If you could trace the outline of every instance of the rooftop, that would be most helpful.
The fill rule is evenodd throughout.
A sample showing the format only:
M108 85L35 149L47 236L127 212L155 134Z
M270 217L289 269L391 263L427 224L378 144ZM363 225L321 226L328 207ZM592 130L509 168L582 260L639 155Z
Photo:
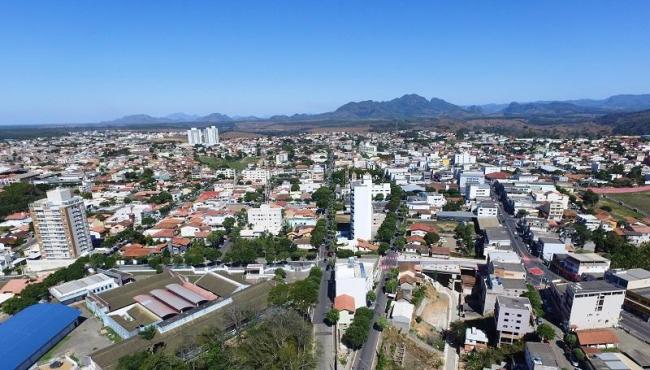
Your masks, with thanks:
M21 311L0 325L0 357L3 368L10 369L16 368L36 354L63 330L78 319L80 312L76 309L60 304L43 303L30 306Z

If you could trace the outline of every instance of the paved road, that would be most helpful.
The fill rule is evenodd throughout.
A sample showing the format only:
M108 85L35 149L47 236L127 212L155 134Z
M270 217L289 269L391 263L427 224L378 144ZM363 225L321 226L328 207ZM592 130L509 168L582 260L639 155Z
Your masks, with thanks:
M545 282L549 282L557 279L561 279L559 276L548 269L541 259L531 254L526 245L517 233L517 219L505 211L501 203L496 199L499 209L499 213L504 221L503 224L504 228L509 234L513 249L521 257L525 267L530 272L531 269L537 269L541 270L542 274L536 275L532 273L527 273L527 280L533 285L538 287L542 286Z
M324 323L326 314L332 306L332 302L328 293L329 289L330 278L332 274L332 270L324 270L321 280L319 292L318 302L314 309L313 321L315 338L318 350L320 354L318 366L318 370L332 370L336 368L336 354L335 347L334 326L329 326ZM324 264L321 259L321 267L324 268Z
M621 311L621 317L619 323L620 327L631 335L644 342L650 343L650 323L641 320L627 311Z
M355 358L353 369L362 370L370 370L374 368L374 362L377 351L377 347L381 332L373 328L370 331L368 339ZM380 280L375 291L377 298L374 311L373 323L377 321L380 317L384 315L385 308L388 300L387 296L383 293L384 281L384 272L382 271L380 275Z

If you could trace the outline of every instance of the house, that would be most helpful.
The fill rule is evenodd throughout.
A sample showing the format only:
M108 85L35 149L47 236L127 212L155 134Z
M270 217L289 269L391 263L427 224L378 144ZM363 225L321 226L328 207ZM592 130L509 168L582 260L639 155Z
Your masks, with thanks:
M605 272L609 270L611 261L595 253L567 253L567 257L563 259L560 265L560 274L568 279L575 281L579 281L583 276L588 274L600 277L604 276Z
M488 345L488 338L485 332L475 327L466 328L465 335L465 340L463 350L467 352L470 352L476 349L476 350L487 349Z
M597 351L604 349L610 349L617 348L619 343L619 338L613 330L608 328L601 329L592 329L575 331L578 339L578 343L586 353Z
M404 333L408 333L410 326L411 320L415 309L414 305L407 301L402 299L397 301L393 303L391 313L391 324L397 328Z

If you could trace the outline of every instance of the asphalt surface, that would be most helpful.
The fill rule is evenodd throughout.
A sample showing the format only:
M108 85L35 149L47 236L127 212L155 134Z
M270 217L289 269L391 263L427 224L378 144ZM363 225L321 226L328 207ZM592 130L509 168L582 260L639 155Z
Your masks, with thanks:
M497 203L499 210L499 216L503 221L504 228L509 234L511 241L511 245L513 249L521 258L527 271L527 281L539 288L544 286L544 284L557 279L561 279L558 275L549 270L540 258L531 254L527 246L517 232L517 218L507 213L498 199L494 198ZM537 275L530 272L539 269L542 274Z

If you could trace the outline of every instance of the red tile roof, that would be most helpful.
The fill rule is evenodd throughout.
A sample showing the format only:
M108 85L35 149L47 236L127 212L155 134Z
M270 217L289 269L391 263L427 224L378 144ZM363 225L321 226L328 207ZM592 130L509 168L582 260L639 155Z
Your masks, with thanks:
M580 346L587 346L603 344L615 344L619 343L619 338L613 330L609 329L591 329L587 330L583 330L577 331L576 332Z
M349 295L345 294L343 294L335 297L334 304L334 308L340 311L346 310L347 311L351 313L355 313L355 301L353 297Z

